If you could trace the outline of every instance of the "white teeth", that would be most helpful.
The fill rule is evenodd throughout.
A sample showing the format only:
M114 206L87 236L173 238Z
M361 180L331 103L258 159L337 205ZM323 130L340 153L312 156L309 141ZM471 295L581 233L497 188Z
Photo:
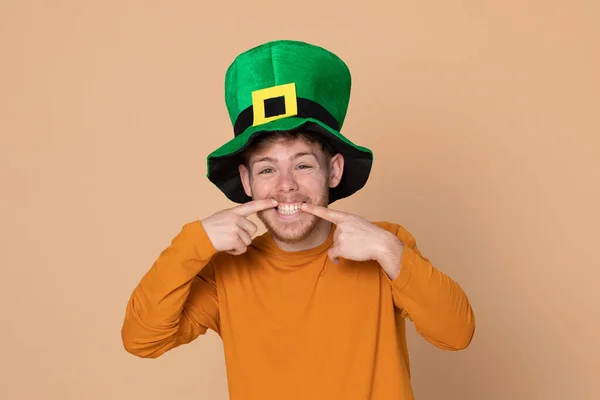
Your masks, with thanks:
M278 207L278 212L285 215L289 215L294 214L299 211L300 204L295 204L293 205L282 205Z

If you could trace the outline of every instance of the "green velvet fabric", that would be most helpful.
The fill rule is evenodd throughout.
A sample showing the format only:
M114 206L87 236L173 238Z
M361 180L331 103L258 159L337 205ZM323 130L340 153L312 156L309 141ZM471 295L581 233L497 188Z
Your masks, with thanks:
M238 56L226 72L225 81L225 100L232 124L235 122L240 112L252 104L252 91L269 87L295 82L298 97L310 99L320 104L332 114L342 126L346 114L350 97L351 83L351 75L345 63L335 55L317 46L295 41L275 41L253 48Z

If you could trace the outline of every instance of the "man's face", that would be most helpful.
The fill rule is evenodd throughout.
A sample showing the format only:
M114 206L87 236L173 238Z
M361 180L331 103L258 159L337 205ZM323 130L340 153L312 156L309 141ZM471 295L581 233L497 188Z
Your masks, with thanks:
M248 159L249 170L241 164L240 171L246 194L255 199L273 198L279 202L279 207L262 211L257 214L271 234L283 243L297 243L309 237L319 222L317 217L299 210L302 201L326 207L329 201L328 192L330 187L336 186L339 182L343 168L343 158L339 154L329 159L317 143L310 143L301 139L287 140L282 139L275 142L267 142L253 152Z

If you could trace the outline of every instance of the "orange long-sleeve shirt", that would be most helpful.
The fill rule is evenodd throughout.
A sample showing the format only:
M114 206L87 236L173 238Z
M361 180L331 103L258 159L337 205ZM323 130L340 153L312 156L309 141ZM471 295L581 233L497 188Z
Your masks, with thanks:
M170 349L190 342L210 329L218 333L223 341L230 398L234 400L326 400L413 400L405 326L406 319L410 319L424 338L441 349L459 350L469 346L475 327L474 315L467 297L458 284L431 264L420 252L412 235L400 225L384 222L375 224L393 233L404 243L400 274L392 281L376 262L356 262L345 260L336 265L329 260L326 252L332 246L335 226L326 242L313 249L291 253L279 249L268 233L256 237L246 253L237 256L216 252L200 222L187 223L143 277L133 292L127 305L121 338L127 351L140 357L158 357Z

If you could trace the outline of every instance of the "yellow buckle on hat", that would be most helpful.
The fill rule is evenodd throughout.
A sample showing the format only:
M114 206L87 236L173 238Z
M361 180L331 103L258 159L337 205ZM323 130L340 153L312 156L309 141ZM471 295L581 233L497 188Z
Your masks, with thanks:
M297 115L298 109L295 83L290 83L252 91L253 113L253 126L264 124L275 120ZM284 97L285 107L285 113L268 117L265 116L265 100L266 100L278 97Z

